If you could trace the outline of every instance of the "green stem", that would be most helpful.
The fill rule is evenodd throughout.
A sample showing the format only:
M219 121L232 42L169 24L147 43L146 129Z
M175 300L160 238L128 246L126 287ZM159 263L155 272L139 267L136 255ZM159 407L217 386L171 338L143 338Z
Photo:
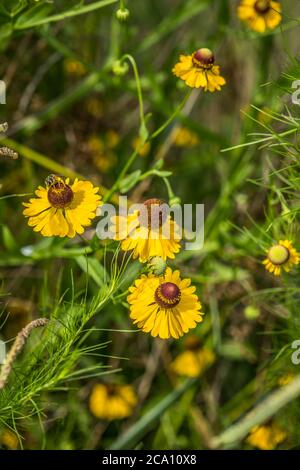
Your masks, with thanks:
M104 202L109 201L112 196L118 189L119 184L121 180L125 177L127 172L134 162L138 154L138 147L130 156L120 174L112 187L110 191L108 191L104 198ZM172 114L162 126L148 137L143 144L157 137L174 119L181 111L190 95L191 91L188 92ZM138 92L139 98L140 108L141 126L145 126L143 104L142 96L140 86L137 69L136 70L137 74L136 76ZM121 59L123 60L127 57L132 57L127 55L126 55ZM135 63L134 59L133 61L134 65Z
M172 114L163 125L150 136L149 140L151 140L155 138L165 130L168 126L180 112L184 106L188 99L191 93L191 90L188 90L187 94L186 94L181 102L177 107Z
M225 447L233 445L245 438L245 437L252 428L263 423L269 419L290 402L295 399L300 395L300 376L298 376L289 384L273 392L252 410L241 420L219 435L213 438L212 441L213 448Z
M178 401L181 396L196 383L196 379L187 379L184 383L174 390L146 413L134 424L116 439L110 447L109 450L120 450L133 448L136 443L141 440L144 435L149 431L161 417L168 408Z
M141 84L139 75L136 63L133 57L129 54L125 54L121 59L121 63L122 62L127 59L130 63L132 67L134 72L137 89L139 103L140 119L141 125L141 129L145 129L146 131L146 126L144 114L144 108L143 101Z

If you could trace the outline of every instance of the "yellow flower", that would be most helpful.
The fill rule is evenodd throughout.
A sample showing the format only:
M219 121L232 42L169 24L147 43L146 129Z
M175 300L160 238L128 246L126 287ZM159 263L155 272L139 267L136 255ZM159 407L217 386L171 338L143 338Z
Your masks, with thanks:
M176 76L185 81L186 85L193 88L204 88L205 91L213 92L217 90L219 91L226 82L224 78L220 74L220 68L214 62L214 55L208 48L202 48L190 55L180 55L180 61L174 67L172 71Z
M293 246L291 241L287 240L280 240L278 243L273 245L267 252L267 258L263 262L267 271L274 273L275 276L280 276L282 267L286 272L289 272L292 266L298 264L300 260L300 256Z
M69 59L71 58L64 60L64 68L65 70L69 75L76 76L80 77L86 74L86 69L84 65L79 61L75 59Z
M5 447L10 450L14 450L18 449L19 445L19 441L17 435L8 429L7 429L3 431L0 436L0 443Z
M146 262L151 258L158 256L165 260L168 258L175 258L175 253L179 253L181 236L179 233L179 228L169 215L166 215L162 201L158 199L149 199L144 202L146 215L138 210L126 217L122 216L113 217L111 221L113 225L111 230L115 233L114 238L120 241L122 250L127 251L133 250L133 258L138 258L142 262Z
M134 390L132 386L128 385L97 384L93 387L89 401L89 407L92 414L97 418L110 421L111 420L126 418L132 414L137 402L137 398Z
M175 359L171 364L171 368L177 375L191 378L200 376L208 366L214 362L215 356L213 352L209 348L204 348L200 349L199 347L195 349L190 348L178 355Z
M134 150L136 150L141 157L145 157L149 154L151 147L151 146L150 142L145 142L147 143L142 144L142 141L140 137L135 137L132 142L132 146Z
M39 232L44 236L48 237L52 236L67 237L73 238L77 233L81 235L84 231L84 227L91 225L91 220L95 218L97 208L100 204L100 198L97 187L93 187L92 183L88 181L79 181L76 179L72 185L69 185L69 179L64 180L56 175L50 175L46 180L46 188L40 186L34 193L39 197L30 199L29 203L24 203L25 209L23 213L25 217L29 217L28 225L32 227L34 231Z
M175 130L174 143L177 147L193 147L199 144L199 139L196 133L193 132L186 128L182 127L179 128Z
M120 137L118 133L115 130L111 129L106 132L105 137L107 146L112 149L116 147L119 143L120 141Z
M287 385L294 380L295 376L293 373L289 372L281 376L277 381L278 385L283 386Z
M185 334L191 329L196 327L197 323L202 321L201 305L199 301L198 296L194 293L196 289L191 283L190 279L181 279L179 270L172 272L171 268L167 268L164 276L156 277L152 274L142 275L129 290L130 293L127 299L130 306L130 316L134 324L145 333L149 333L154 337L158 337L165 339L172 337L177 339Z
M90 136L87 142L88 150L92 153L101 153L104 151L105 145L104 147L104 142L97 136L95 135L91 135L93 136Z
M255 426L251 431L249 436L247 437L246 442L252 446L257 448L261 450L272 450L276 448L280 443L284 441L287 435L283 430L273 423L268 425Z
M88 99L86 103L86 108L87 112L93 116L93 117L98 119L102 117L104 114L104 107L103 103L97 98L93 97L89 99Z
M93 161L95 165L100 171L104 173L108 171L115 166L117 162L117 158L116 154L111 150L118 145L119 140L119 136L114 130L109 130L105 135L103 140L97 136L94 135L90 136L87 142L87 146L89 151L92 155Z
M238 8L238 15L240 19L248 24L251 29L259 33L263 33L267 30L272 30L276 28L281 21L282 18L281 13L281 6L278 1L266 0L242 0L240 5Z

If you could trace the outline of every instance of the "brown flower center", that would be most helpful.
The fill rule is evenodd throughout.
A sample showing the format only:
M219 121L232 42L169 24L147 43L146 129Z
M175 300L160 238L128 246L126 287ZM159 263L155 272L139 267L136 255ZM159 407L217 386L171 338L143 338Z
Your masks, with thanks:
M139 215L139 220L141 225L150 229L150 228L154 230L160 228L165 223L167 216L167 209L163 201L155 198L146 200L144 203L145 209L146 210L142 210Z
M113 396L117 394L117 387L113 384L106 384L106 391L108 396Z
M270 0L257 0L254 6L255 9L258 13L263 14L267 13L270 9L271 7Z
M286 247L279 244L278 244L271 247L268 253L268 259L275 265L282 265L286 263L289 260L290 256L290 252Z
M210 49L206 48L201 48L192 54L192 59L194 67L210 69L214 64L214 55Z
M53 208L64 208L70 205L74 198L74 194L70 186L65 183L62 179L57 177L57 179L50 182L48 182L48 194L47 192L48 200Z
M181 293L179 287L175 284L171 282L165 282L158 286L158 287L155 292L155 300L158 305L162 308L163 308L167 309L172 308L179 304L181 297Z

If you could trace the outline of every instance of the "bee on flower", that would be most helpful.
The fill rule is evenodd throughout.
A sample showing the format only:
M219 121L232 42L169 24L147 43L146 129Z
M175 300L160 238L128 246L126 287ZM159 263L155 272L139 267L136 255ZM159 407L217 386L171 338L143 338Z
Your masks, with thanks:
M137 403L137 399L136 394L132 386L128 385L108 384L95 384L92 390L89 401L89 407L91 412L96 418L106 420L108 421L127 418L131 416Z
M271 246L267 251L267 258L263 262L267 271L274 274L275 276L279 276L283 270L287 272L291 270L292 266L298 264L300 260L300 255L293 246L292 242L288 240L280 240L279 242Z
M201 304L198 297L195 293L196 289L191 283L191 279L181 279L179 270L173 271L168 267L163 276L157 277L153 274L143 275L135 281L134 285L130 287L127 300L130 305L130 317L135 325L145 333L149 333L154 337L159 337L163 339L173 338L177 339L182 336L190 330L196 327L197 323L202 322Z
M215 92L216 90L220 91L222 86L226 85L226 81L220 74L220 67L215 64L215 58L213 52L207 48L201 48L189 55L180 55L180 61L173 67L173 74L183 80L189 87L196 88L202 88L206 91Z
M250 28L254 31L259 33L263 33L267 30L272 30L276 28L282 20L281 11L281 5L278 1L268 0L242 0L238 8L238 15L241 20L247 23Z
M73 238L77 234L83 234L84 228L91 225L91 220L96 217L96 210L100 204L99 188L93 186L91 182L87 181L79 181L77 178L72 185L67 177L67 180L55 175L50 175L45 182L45 187L40 186L35 192L37 198L31 198L28 203L23 203L25 209L23 212L24 216L28 218L28 225L32 227L34 231L39 232L46 237L56 236Z
M114 234L115 240L121 241L121 248L125 251L133 251L133 258L137 258L144 263L156 256L161 257L164 261L168 258L174 259L176 253L180 252L180 244L181 236L180 229L176 223L168 213L166 204L157 198L153 198L145 201L141 207L141 210L136 210L126 216L116 216L111 219L112 225L111 229Z
M184 345L185 350L178 355L171 364L171 370L175 373L180 376L193 378L194 377L198 377L213 363L215 359L215 355L211 349L205 347L201 348L201 344L199 339L196 335L192 335L186 338Z

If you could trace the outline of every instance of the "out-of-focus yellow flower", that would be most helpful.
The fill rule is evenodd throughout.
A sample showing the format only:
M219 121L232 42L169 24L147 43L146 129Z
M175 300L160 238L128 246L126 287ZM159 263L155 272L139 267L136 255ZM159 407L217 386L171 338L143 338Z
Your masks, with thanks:
M110 421L113 420L122 419L132 415L137 402L137 398L134 390L132 386L128 385L98 384L93 387L89 401L89 407L92 414L97 418Z
M19 441L17 436L15 433L8 429L5 429L0 435L0 441L1 445L5 447L10 450L15 450L19 448Z
M191 279L181 279L179 271L173 271L167 267L165 274L160 277L155 277L153 274L143 275L135 281L135 284L129 288L130 295L126 298L130 306L130 316L134 324L144 332L149 333L154 337L159 337L163 339L173 338L177 339L185 334L191 329L196 327L198 322L202 322L201 304L198 297L195 293L196 288L191 285Z
M286 439L287 435L285 431L284 431L278 426L274 423L267 425L255 426L251 431L249 436L247 437L246 441L248 444L261 450L273 450L281 443Z
M258 116L258 121L263 124L267 124L271 123L273 119L272 116L272 112L269 108L265 107L264 107L259 111Z
M87 142L88 150L93 153L97 153L101 152L102 153L104 151L105 147L104 143L102 139L95 135L91 135L93 136L90 136Z
M298 264L300 260L300 256L297 252L293 246L291 241L287 240L280 240L278 243L270 247L267 251L267 258L263 262L267 271L274 273L275 276L280 276L282 268L287 272L289 272L292 266Z
M132 141L132 146L134 150L136 150L141 157L145 157L149 154L151 147L150 141L143 144L141 139L138 135L138 137L135 137Z
M29 218L28 225L32 227L34 231L39 232L46 237L56 236L73 238L77 234L83 234L84 228L91 225L91 220L96 217L96 210L100 204L99 188L93 186L91 182L87 181L79 181L77 178L71 186L68 179L64 180L56 175L50 175L46 180L46 188L40 186L35 192L37 198L30 199L28 203L24 203L25 209L22 214Z
M86 109L89 114L98 119L102 117L104 113L104 107L102 102L97 98L93 97L89 99L88 99L86 103Z
M176 357L174 361L171 364L171 368L177 375L185 377L191 377L191 378L200 376L205 370L208 367L214 362L215 356L213 352L209 349L205 348L193 350L192 349L184 351Z
M206 91L215 92L216 90L220 91L222 86L226 84L226 80L220 75L220 67L215 64L214 55L210 49L202 48L189 55L181 55L180 60L174 67L172 71L178 77L184 81L189 87L196 88L202 88Z
M69 58L64 60L64 68L67 74L71 75L72 76L80 77L86 74L87 70L83 63L78 60Z
M175 131L174 142L175 146L180 147L193 147L199 144L199 139L196 133L192 131L191 132L188 128L180 127Z
M277 381L278 385L283 386L287 385L294 380L295 376L296 375L290 372L281 376Z
M114 130L110 129L112 130L108 130L105 135L105 141L108 147L112 149L116 147L119 143L120 141L120 137L118 133Z
M281 6L278 1L266 0L242 0L238 8L238 15L240 19L248 24L251 29L259 33L263 33L267 30L272 30L276 28L281 21L282 18L281 13Z
M105 173L115 166L117 162L117 155L111 150L119 143L119 138L118 134L114 131L108 131L104 136L103 140L97 136L92 136L88 139L87 146L89 151L92 155L93 161L95 165L101 172Z
M115 166L117 162L117 158L115 154L111 151L107 151L103 154L98 154L93 156L93 160L94 164L102 173L106 173L110 170Z

